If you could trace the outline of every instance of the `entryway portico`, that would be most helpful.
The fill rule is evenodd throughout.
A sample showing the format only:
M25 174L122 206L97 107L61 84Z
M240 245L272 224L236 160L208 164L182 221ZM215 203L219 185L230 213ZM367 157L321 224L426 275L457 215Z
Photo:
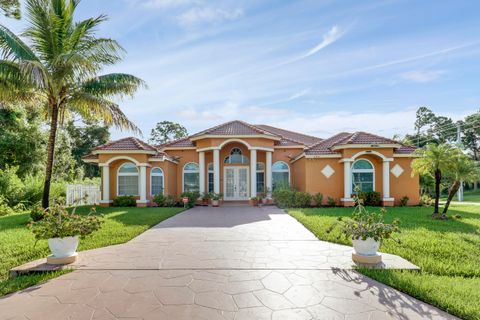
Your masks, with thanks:
M242 139L238 138L222 139L218 141L216 146L197 148L199 165L199 190L201 194L208 191L212 191L207 189L207 183L210 173L207 169L207 158L211 158L213 164L213 192L218 193L222 192L226 201L248 200L249 198L256 197L258 192L267 192L267 197L271 198L272 184L272 165L273 141L271 141L271 147L267 147L268 143L268 139L257 137L255 142L251 137Z

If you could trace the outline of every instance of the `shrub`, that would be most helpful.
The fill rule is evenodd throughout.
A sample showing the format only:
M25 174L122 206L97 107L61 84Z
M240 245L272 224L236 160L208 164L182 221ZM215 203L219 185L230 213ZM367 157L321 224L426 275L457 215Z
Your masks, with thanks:
M24 178L24 189L23 200L27 207L34 206L42 200L44 183L44 179L42 175L37 175L33 176L29 175Z
M336 204L336 200L332 197L328 196L327 203L328 206L331 207L335 207L337 203Z
M5 198L1 195L0 196L0 216L4 216L9 214L14 213L14 211L8 204Z
M44 217L46 212L45 211L38 203L37 205L33 206L30 211L30 218L35 222L42 220Z
M422 206L432 206L434 201L434 200L431 196L427 194L423 194L420 198L419 205Z
M400 206L406 206L408 205L409 197L407 196L403 196L400 200Z
M60 238L75 236L79 236L82 238L101 228L102 221L98 216L90 215L96 211L93 208L88 215L79 215L75 214L75 210L71 213L68 212L64 206L54 205L49 208L42 220L35 222L31 222L29 226L34 234L37 241L41 239Z
M157 206L161 207L165 206L165 200L166 200L164 195L162 194L158 194L153 197L153 202L157 204Z
M311 207L312 197L309 193L296 191L291 189L276 189L272 195L275 202L279 207L284 208L294 208Z
M113 204L111 204L115 207L132 207L136 206L136 199L132 196L118 196L113 200Z
M194 207L197 200L200 196L199 192L184 192L181 194L181 198L187 197L188 199L187 207L190 208Z
M166 195L164 199L164 206L167 207L173 207L177 206L178 203L176 199L173 195Z
M323 198L323 194L319 193L316 193L313 197L313 199L315 203L316 206L318 207L322 206Z
M306 192L302 192L294 191L294 207L297 208L306 208L311 206L312 199L312 195Z
M381 193L379 192L372 191L368 192L359 192L358 197L363 201L363 205L366 206L380 206L381 202Z
M223 193L212 193L211 195L211 199L214 200L218 201L219 200L223 199Z
M2 170L0 168L0 195L3 195L4 201L9 207L13 207L21 201L22 201L24 189L24 185L21 179L17 175L18 167L7 167Z

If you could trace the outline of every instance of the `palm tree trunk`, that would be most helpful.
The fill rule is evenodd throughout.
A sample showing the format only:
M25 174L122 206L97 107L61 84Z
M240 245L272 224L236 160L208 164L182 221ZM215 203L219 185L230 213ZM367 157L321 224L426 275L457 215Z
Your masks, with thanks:
M436 170L435 173L435 201L433 217L437 217L439 214L439 206L440 192L441 176L441 172L440 170Z
M47 158L44 187L42 202L42 207L45 209L49 207L49 202L51 179L52 173L54 160L54 156L56 137L57 128L58 122L58 117L59 109L56 103L53 103L51 110L52 110L50 128L49 138L47 148Z
M455 180L451 187L449 188L449 192L448 197L443 210L443 214L444 216L447 212L451 201L459 189L461 184L460 181L456 180Z

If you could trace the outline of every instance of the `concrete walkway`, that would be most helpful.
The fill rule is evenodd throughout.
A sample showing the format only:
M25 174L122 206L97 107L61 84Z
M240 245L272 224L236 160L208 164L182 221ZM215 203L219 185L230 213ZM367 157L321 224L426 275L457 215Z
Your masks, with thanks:
M351 248L318 240L297 221L277 208L271 207L258 208L242 207L207 208L199 207L180 214L159 224L126 244L83 252L74 272L40 285L0 299L0 319L119 319L124 318L147 319L366 319L453 319L455 318L433 307L352 271ZM386 268L416 268L412 264L396 256L386 255Z

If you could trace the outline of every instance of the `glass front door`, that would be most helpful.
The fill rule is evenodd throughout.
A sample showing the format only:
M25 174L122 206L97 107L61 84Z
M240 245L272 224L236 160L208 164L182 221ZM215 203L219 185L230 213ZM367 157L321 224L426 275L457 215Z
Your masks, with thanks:
M249 191L248 184L249 179L248 174L249 170L248 167L232 166L226 166L224 172L224 179L225 183L224 186L224 199L228 201L229 200L248 200Z

